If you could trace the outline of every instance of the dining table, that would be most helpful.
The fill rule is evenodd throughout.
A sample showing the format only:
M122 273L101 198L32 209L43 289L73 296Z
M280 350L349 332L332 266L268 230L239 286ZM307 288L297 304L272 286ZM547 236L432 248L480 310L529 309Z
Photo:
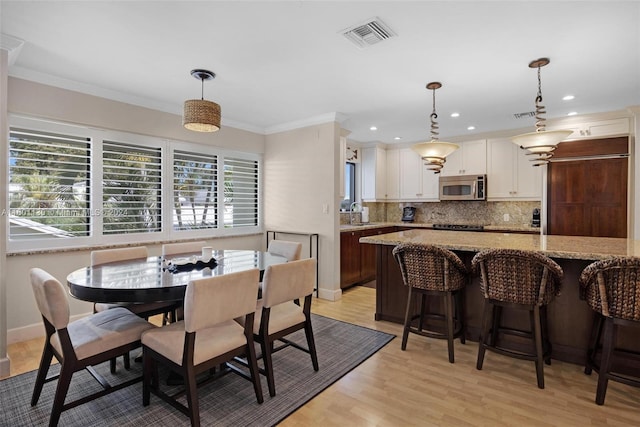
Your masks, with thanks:
M68 274L67 279L70 294L77 299L97 303L143 303L179 301L183 300L187 285L190 281L202 278L223 275L255 268L260 269L260 279L268 266L288 262L285 257L261 251L251 250L212 250L212 259L202 260L201 254L182 254L170 257L152 256L145 259L136 259L80 268Z

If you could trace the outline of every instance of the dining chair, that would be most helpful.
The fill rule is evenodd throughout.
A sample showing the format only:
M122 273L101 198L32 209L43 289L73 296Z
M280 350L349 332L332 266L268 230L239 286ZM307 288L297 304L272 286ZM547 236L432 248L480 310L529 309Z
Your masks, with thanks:
M207 241L193 241L191 242L183 242L164 244L162 246L162 256L165 257L188 254L196 254L200 255L203 247L207 246Z
M118 307L123 307L146 320L150 317L159 314L163 315L162 324L168 321L168 314L173 313L182 303L173 301L171 302L129 303L94 303L94 312L100 312ZM100 250L95 250L91 252L91 265L95 267L101 265L138 259L146 259L148 256L148 249L144 246L131 247ZM124 364L126 369L130 368L129 354L124 354ZM111 371L115 372L115 359L111 363ZM172 318L176 317L173 314Z
M267 378L269 392L272 397L276 395L273 365L273 354L289 346L296 348L310 354L314 371L318 371L319 367L312 327L310 310L315 283L316 271L316 258L310 258L281 264L269 266L265 271L262 284L262 297L258 302L253 324L254 340L260 344L264 367L261 371ZM293 332L304 329L307 343L307 349L285 338ZM275 348L275 341L279 341L284 344Z
M472 260L472 269L480 275L480 288L484 298L484 305L476 368L481 371L486 350L515 358L535 361L538 388L544 389L544 363L551 364L551 344L548 334L546 308L560 292L563 275L563 269L550 258L537 252L511 249L491 249L478 252ZM525 310L529 312L530 330L515 329L501 324L501 315L504 308L508 309ZM508 343L504 338L507 334L530 339L531 351Z
M188 283L184 301L184 320L166 325L142 336L144 372L143 389L143 406L150 405L150 393L154 394L188 416L192 426L200 426L200 421L197 388L196 376L208 371L210 375L206 381L216 378L229 372L234 372L252 381L257 402L262 404L263 398L251 326L253 322L258 291L259 269L252 269L244 271L194 280ZM158 362L183 377L185 387L183 392L169 394L161 389L158 378ZM250 372L249 376L237 366L227 363L242 355L247 357ZM183 405L176 398L186 394L187 406ZM235 318L246 319L244 327L236 322ZM223 365L227 368L211 373L214 368Z
M619 346L617 335L620 328L640 328L640 301L638 297L640 290L640 257L615 257L592 263L583 270L579 279L581 298L586 301L595 314L586 360L585 374L590 375L593 369L599 373L595 401L599 406L604 404L609 379L640 388L640 374L637 369L638 354ZM615 358L636 360L635 370L626 370L622 374L613 362ZM596 356L600 352L599 363Z
M279 240L274 239L270 241L267 251L272 254L283 256L289 261L293 261L301 259L302 243L298 242Z
M395 247L392 253L399 265L403 281L408 288L408 294L406 306L401 349L406 350L407 342L409 333L434 338L447 340L449 362L454 364L454 338L460 338L461 343L465 343L466 327L463 294L465 288L469 280L469 270L454 252L431 245L402 244ZM439 297L442 301L443 314L432 311L427 312L429 306L428 297ZM415 314L415 308L417 300L419 312Z
M46 333L44 348L37 374L30 406L35 406L38 402L44 383L58 379L49 422L49 426L57 426L62 412L89 401L118 390L140 381L140 377L112 386L94 370L93 366L110 360L140 346L141 332L157 328L124 308L120 307L93 314L71 322L69 305L66 290L60 282L44 270L34 267L30 272L30 280L37 305L42 317ZM86 368L94 378L102 385L103 389L70 402L64 402L74 373ZM53 356L57 359L61 366L59 375L46 378Z

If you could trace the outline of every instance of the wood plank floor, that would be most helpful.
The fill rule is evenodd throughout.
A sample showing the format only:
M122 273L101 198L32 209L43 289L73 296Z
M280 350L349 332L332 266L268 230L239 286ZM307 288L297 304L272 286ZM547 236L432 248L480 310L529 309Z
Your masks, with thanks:
M401 325L374 321L375 288L356 287L344 291L341 301L314 300L312 309L314 313L394 334L399 337L286 419L281 426L543 426L640 426L640 389L609 381L605 406L599 406L594 403L597 374L585 375L581 366L555 361L545 368L545 390L537 389L533 362L518 360L487 352L482 372L475 369L477 344L472 342L463 345L456 341L455 350L456 364L448 364L446 341L410 335L406 352L400 350ZM42 339L9 345L11 376L37 368L42 347Z

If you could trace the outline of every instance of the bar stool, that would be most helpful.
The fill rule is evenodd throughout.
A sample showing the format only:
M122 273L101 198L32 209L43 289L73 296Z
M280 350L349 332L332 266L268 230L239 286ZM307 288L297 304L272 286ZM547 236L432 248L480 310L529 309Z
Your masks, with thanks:
M640 257L616 257L595 262L586 267L579 278L581 296L596 313L591 334L585 367L585 374L590 375L594 368L599 374L595 401L599 406L604 404L608 380L612 380L633 386L640 387L640 375L630 375L626 373L613 372L613 361L618 356L633 354L637 354L624 349L616 348L616 340L619 327L640 327L640 299L638 295L640 288ZM601 353L600 364L596 359L599 349Z
M454 364L454 351L453 342L455 338L460 338L461 343L465 343L466 326L464 316L463 291L469 279L468 269L456 254L448 250L430 245L402 244L394 248L393 254L400 267L404 283L409 289L405 315L403 334L401 349L405 351L409 332L423 336L448 340L448 348L449 362ZM444 301L444 315L435 313L424 313L428 295L442 297ZM425 329L425 317L432 319L437 319L446 323L446 332ZM422 297L420 301L420 310L418 314L412 314L413 298L418 295ZM417 327L412 324L419 319Z
M537 252L506 249L493 249L479 252L472 260L472 268L474 272L480 271L481 287L484 297L484 306L481 331L479 339L479 349L476 368L481 371L483 365L485 350L490 350L500 354L521 359L535 361L538 387L544 389L544 379L543 366L544 362L550 364L551 345L548 336L546 306L559 294L563 272L561 267L551 259ZM523 330L507 327L501 324L502 308L528 310L531 325L530 330ZM506 346L499 333L529 338L533 345L534 351L529 351L513 346Z

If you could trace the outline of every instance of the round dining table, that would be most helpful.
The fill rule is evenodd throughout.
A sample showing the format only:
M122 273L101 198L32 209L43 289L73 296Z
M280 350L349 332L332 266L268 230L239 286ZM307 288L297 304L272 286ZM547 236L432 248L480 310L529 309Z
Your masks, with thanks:
M285 257L266 252L249 250L213 250L213 259L205 263L201 259L200 254L189 254L170 257L155 256L144 259L136 259L81 268L70 273L67 277L67 282L71 296L81 300L100 303L141 303L178 301L183 300L187 285L190 281L202 278L222 275L256 268L260 269L260 278L268 266L288 262Z

